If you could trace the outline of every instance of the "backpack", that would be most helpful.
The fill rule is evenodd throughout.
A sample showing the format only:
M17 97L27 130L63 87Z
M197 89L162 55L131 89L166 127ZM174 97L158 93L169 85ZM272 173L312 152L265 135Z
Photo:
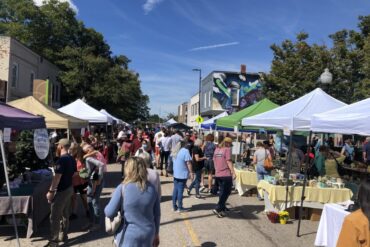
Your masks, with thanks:
M204 148L204 156L210 158L208 157L213 157L213 155L215 151L216 147L214 143L212 142L207 142Z

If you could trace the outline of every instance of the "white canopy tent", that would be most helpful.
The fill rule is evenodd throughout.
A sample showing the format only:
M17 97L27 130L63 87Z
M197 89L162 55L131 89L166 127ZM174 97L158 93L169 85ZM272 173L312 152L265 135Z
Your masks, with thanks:
M322 89L318 88L311 92L293 101L274 109L261 114L256 115L252 117L245 118L241 121L243 126L251 126L268 127L285 130L289 129L289 131L310 131L311 119L313 115L342 107L346 105L346 104L325 93Z
M116 117L115 117L109 113L104 109L101 109L100 112L107 116L111 118L115 121L116 121L117 124L125 125L129 125L120 119Z
M89 123L112 123L113 119L111 117L107 116L90 106L80 99L77 99L77 100L65 106L58 109L59 111L64 113L78 118L81 119L89 121Z
M310 131L311 127L311 119L314 114L320 113L339 108L345 106L346 104L326 94L322 89L318 88L311 92L293 101L272 110L250 117L242 119L242 126L251 126L268 127L285 130L283 132L289 132L290 137L289 146L289 150L291 150L293 143L293 136L292 132L297 131ZM292 152L289 152L288 159L287 158L288 165L286 173L286 176L289 176L291 168L292 162L291 156ZM306 176L305 176L300 209L300 216L302 215L302 211L306 179ZM286 194L285 205L288 206L288 199L289 187L287 182L286 187ZM300 217L298 227L298 233L300 226L301 218ZM306 166L306 175L307 173L308 166ZM311 140L311 133L310 138Z
M366 135L370 136L370 98L336 109L318 114L313 115L311 122L311 130L314 132L335 133L346 134L351 134Z
M225 110L225 112L221 113L216 116L205 121L201 124L201 128L204 129L215 129L216 126L215 121L220 118L223 117L228 116L228 114Z
M169 125L177 123L177 121L176 121L172 118L170 119L163 124L168 125Z

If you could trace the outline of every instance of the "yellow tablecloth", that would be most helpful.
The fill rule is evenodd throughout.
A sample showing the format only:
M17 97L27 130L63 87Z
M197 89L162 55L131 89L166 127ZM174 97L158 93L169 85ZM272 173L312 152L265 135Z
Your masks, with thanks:
M308 202L330 203L336 203L343 202L347 201L351 199L353 194L351 190L346 188L341 189L333 188L322 188L306 187L305 194L305 201ZM264 190L268 193L270 202L273 204L285 202L286 192L286 187L273 185L261 179L257 186L258 191L262 195ZM288 202L298 202L301 200L301 196L303 187L299 186L294 187L289 185Z
M235 184L238 191L239 195L243 195L249 189L257 186L258 183L257 178L257 173L253 171L240 170L236 169L235 168L236 179Z

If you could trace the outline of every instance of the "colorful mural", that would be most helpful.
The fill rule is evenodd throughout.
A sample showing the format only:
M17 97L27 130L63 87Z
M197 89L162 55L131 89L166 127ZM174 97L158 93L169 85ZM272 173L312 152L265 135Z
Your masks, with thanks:
M231 73L217 73L213 73L213 110L227 110L229 113L234 112L249 106L259 101L262 97L262 93L260 80L258 75Z

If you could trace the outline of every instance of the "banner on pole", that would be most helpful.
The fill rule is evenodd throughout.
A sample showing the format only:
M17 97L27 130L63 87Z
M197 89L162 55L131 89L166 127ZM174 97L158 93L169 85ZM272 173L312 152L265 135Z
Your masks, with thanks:
M39 159L44 159L48 156L50 144L47 129L35 129L34 134L34 147L36 154L37 155Z

